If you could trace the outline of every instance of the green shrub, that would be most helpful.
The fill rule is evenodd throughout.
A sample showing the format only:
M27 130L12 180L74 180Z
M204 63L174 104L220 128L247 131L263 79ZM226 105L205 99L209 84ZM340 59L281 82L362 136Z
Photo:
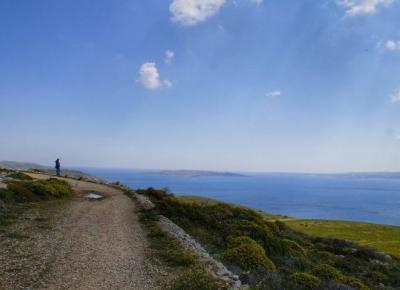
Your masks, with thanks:
M9 191L11 190L4 189L0 189L0 200L7 204L9 203L13 203L15 201L13 192Z
M329 246L321 242L318 242L314 244L314 247L319 250L322 251L328 251L326 250L330 247Z
M276 223L274 222L265 221L265 225L267 225L270 230L271 230L273 234L278 234L280 231L280 229Z
M66 181L55 179L47 179L49 180L27 181L12 181L8 182L8 189L13 195L13 199L17 202L30 202L49 199L52 198L60 198L68 196L72 193L72 189Z
M178 279L171 288L173 290L221 290L228 288L216 279L212 277L202 268L196 266L196 268L185 271Z
M375 282L380 283L384 283L384 284L388 282L389 278L387 275L379 271L370 271L372 272L368 273L368 277L372 279Z
M371 289L362 282L362 281L356 278L347 276L345 276L341 278L341 282L358 290L369 290Z
M153 200L161 200L165 199L168 195L168 192L165 190L159 190L152 188L154 187L149 187L149 188L144 190L142 189L138 189L137 192L139 194L145 195L149 197ZM119 181L117 185L120 186L120 185Z
M312 260L317 263L323 263L333 265L339 259L337 256L330 252L326 251L315 251L317 252L312 251L308 253L310 254L309 255Z
M193 253L188 250L184 249L180 243L176 240L167 236L167 234L161 232L155 233L153 231L153 238L156 234L160 238L166 242L158 247L158 252L157 256L168 265L174 267L185 267L190 266L196 263L196 258ZM163 245L166 248L160 249Z
M10 181L7 186L8 190L12 192L13 194L13 198L16 202L20 203L27 202L38 201L40 198L33 193L31 189L31 182Z
M231 246L221 256L223 260L241 268L246 271L250 271L259 268L263 268L269 271L275 271L276 268L273 262L266 256L265 251L257 242L250 238L245 236L232 238L229 242Z
M258 224L254 221L242 220L233 220L226 225L226 229L229 229L229 235L234 236L248 236L255 240L260 242L264 245L268 245L270 241L274 239L273 235L269 227L265 224Z
M295 289L302 289L306 290L309 289L313 289L319 284L320 280L316 277L310 274L301 272L296 272L289 276L289 281L291 285Z
M285 256L294 257L304 257L306 256L306 252L305 249L296 242L291 240L286 239L282 239L280 242L283 248L283 252Z
M324 280L340 280L341 276L342 276L339 270L329 265L325 264L321 264L316 266L315 266L312 271L312 274Z
M32 180L32 178L28 175L22 172L15 172L13 173L8 175L9 178L17 179L22 180Z
M40 180L33 182L31 187L33 192L37 195L40 196L49 196L53 197L58 198L69 196L72 192L72 190L70 186L66 181L53 178L46 180Z
M278 221L275 222L276 225L279 230L280 231L284 231L289 230L289 227L283 222L278 220Z
M169 266L176 267L185 267L190 266L196 263L196 258L192 252L183 248L177 240L166 233L158 226L157 222L159 218L154 212L150 211L142 211L140 214L140 222L144 224L148 231L148 238L149 238L151 247L154 251L155 257L156 257Z
M336 255L333 254L327 251L318 251L316 254L319 258L329 260L335 260L337 258Z
M312 265L310 260L305 257L293 257L292 260L293 258L295 262L294 265L298 270L302 271L306 271L310 270L310 269Z

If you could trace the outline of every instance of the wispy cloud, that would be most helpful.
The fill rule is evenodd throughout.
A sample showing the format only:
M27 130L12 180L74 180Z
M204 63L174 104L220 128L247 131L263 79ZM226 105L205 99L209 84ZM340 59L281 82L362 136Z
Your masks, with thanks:
M397 0L339 0L338 3L342 6L346 8L346 16L368 15L375 14L381 6L382 7L387 7L389 6Z
M278 90L273 91L269 92L268 92L264 95L267 97L277 97L282 95L282 92Z
M155 62L147 62L143 64L142 64L139 70L139 78L138 82L142 84L145 88L152 90L156 90L164 85L168 87L172 86L172 83L168 80L161 81L159 72Z
M396 41L397 40L388 40L385 44L385 49L392 51L394 51L399 50L400 52L400 40Z
M164 60L166 64L171 64L175 56L175 55L174 51L170 50L166 50L165 54L165 58Z
M265 0L249 0L250 2L256 4L257 5L261 5L264 1Z
M180 24L184 26L194 26L214 16L218 13L220 9L228 0L173 0L169 8L172 15L171 20ZM243 2L251 3L260 6L265 0L244 0ZM239 4L237 0L233 0L229 2L238 8Z
M397 90L391 94L390 98L392 103L400 104L400 89Z
M192 26L202 22L215 15L219 12L220 8L225 4L226 0L174 0L170 6L170 11L172 15L172 21L179 23L185 26Z
M172 87L173 85L171 81L169 80L164 80L163 83L166 87Z

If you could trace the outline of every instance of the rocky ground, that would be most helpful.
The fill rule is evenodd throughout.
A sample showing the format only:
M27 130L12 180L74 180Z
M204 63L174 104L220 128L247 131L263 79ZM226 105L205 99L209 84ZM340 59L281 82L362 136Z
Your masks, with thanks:
M4 178L5 180L6 174L1 172L0 173L0 189L2 188L6 188L6 184L4 182Z

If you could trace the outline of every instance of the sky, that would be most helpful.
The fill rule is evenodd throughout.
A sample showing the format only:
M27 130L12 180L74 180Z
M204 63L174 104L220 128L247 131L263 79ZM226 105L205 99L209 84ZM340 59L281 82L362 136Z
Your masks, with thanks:
M400 0L145 0L1 0L0 5L0 160L28 161L51 165L58 156L65 166L82 166L128 168L197 169L243 171L312 172L400 171Z

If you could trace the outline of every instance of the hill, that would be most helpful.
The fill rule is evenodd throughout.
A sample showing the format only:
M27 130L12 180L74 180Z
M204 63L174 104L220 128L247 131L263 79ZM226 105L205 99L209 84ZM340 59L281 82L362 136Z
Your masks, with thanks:
M398 289L400 285L399 273L400 261L395 255L391 256L361 244L349 240L339 239L342 234L337 227L331 230L337 232L336 237L325 237L321 235L310 235L296 229L291 223L291 218L285 219L239 206L219 202L213 200L194 197L176 197L161 190L148 189L136 191L147 196L156 204L155 213L164 215L180 226L187 232L198 240L211 254L224 262L230 270L238 274L243 283L248 283L254 289L383 289ZM372 227L370 234L374 234L383 239L390 236L390 229L382 226L378 232L374 232ZM354 236L357 236L357 223L354 223ZM392 241L400 240L392 235ZM364 239L368 236L363 234Z
M360 245L369 247L379 251L387 253L396 256L400 258L400 227L377 224L349 221L324 220L306 219L300 219L266 213L261 211L257 211L264 216L266 220L271 222L276 221L282 221L290 227L297 231L317 237L333 238L347 240L354 242ZM197 196L178 196L178 198L181 202L188 203L194 203L206 205L218 205L219 201L208 198Z
M51 175L55 173L55 169L49 166L40 165L35 163L31 163L11 161L0 161L0 168L4 168L13 170L24 171L39 171ZM62 175L64 176L68 176L74 178L81 178L89 180L97 181L101 181L100 179L92 175L85 173L81 171L67 168L62 168Z

